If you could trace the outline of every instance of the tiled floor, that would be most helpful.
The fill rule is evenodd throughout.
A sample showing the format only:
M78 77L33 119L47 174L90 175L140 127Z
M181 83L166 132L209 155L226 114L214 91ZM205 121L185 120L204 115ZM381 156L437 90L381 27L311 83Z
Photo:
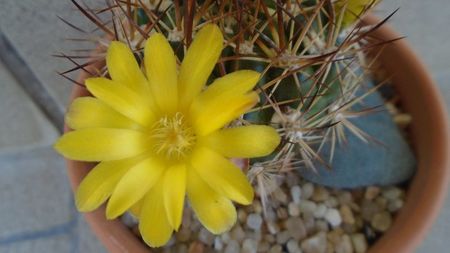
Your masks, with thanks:
M11 68L0 61L0 170L2 174L0 181L0 253L44 252L51 253L105 252L103 248L92 234L82 217L74 209L68 184L63 159L54 153L51 146L58 134L58 129L36 105L31 96L22 88L24 83L19 83L10 72ZM58 76L55 71L69 67L66 62L53 58L51 54L64 50L67 44L62 40L75 32L57 20L57 15L84 23L74 10L69 1L33 0L2 0L0 11L0 34L6 37L14 46L29 68L30 75L35 76L42 85L41 90L50 94L59 110L63 111L70 91L70 83ZM450 23L450 3L446 0L425 1L421 0L385 0L378 12L381 16L402 6L392 20L392 24L407 37L413 47L429 67L448 103L450 103L450 61L450 50L447 43L450 38L447 27ZM450 231L450 196L436 224L427 238L417 252L422 253L448 252L450 245L447 236Z

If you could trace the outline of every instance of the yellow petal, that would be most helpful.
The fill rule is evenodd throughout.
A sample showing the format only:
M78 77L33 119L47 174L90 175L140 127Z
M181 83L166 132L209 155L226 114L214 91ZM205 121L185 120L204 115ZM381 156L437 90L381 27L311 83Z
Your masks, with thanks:
M186 169L185 165L181 164L182 165L176 165L170 168L165 172L164 179L164 203L169 222L176 232L181 224L183 211L186 188Z
M270 155L280 142L280 137L274 128L268 126L258 125L252 125L250 126L246 126L226 129L215 132L205 137L201 142L205 145L226 157L232 158L250 158Z
M249 204L252 202L254 195L253 189L244 173L235 165L231 162L215 152L207 148L200 147L193 151L191 162L192 165L197 172L208 184L212 188L219 193L224 195L232 200L245 205Z
M78 210L84 212L89 212L98 208L112 193L115 187L123 175L141 159L141 157L135 157L116 161L102 162L93 168L81 182L75 194L75 200Z
M150 126L155 120L155 109L152 109L151 98L142 96L142 94L137 93L125 86L105 78L90 78L85 80L85 83L88 89L92 94L118 112L122 114L144 126Z
M130 208L129 210L132 215L136 218L139 219L141 210L142 208L143 203L143 199L142 199L136 203L131 207Z
M143 200L143 205L141 210L139 228L143 239L149 246L154 247L159 247L165 245L171 237L173 230L169 223L165 210L163 198L163 180L160 180L147 194Z
M108 49L107 54L106 60L108 71L110 75L113 80L125 85L135 91L139 93L144 92L148 94L148 86L145 77L140 68L132 52L129 47L125 44L121 42L117 41L112 41Z
M342 24L345 28L346 27L356 22L362 14L365 14L362 12L368 11L368 8L371 8L375 6L378 2L381 2L378 0L349 0L345 1L337 1L334 3L335 7L336 14L339 18L342 14L342 11L344 11L343 15Z
M152 95L161 110L169 114L175 112L177 108L177 102L178 98L177 91L177 71L176 58L170 45L163 35L159 33L156 33L147 40L145 47L145 65L148 79Z
M87 129L82 129L66 133L54 144L54 148L61 154L67 158L74 160L89 161L106 161L117 160L126 158L141 154L148 148L147 137L143 132L133 130L123 129L95 128L89 128Z
M113 192L106 209L106 217L109 219L113 219L122 214L138 201L153 187L164 171L165 167L163 163L155 158L150 157L137 164L126 173L119 182Z
M216 25L210 24L202 28L197 34L194 40L188 50L181 65L179 77L179 98L181 103L181 107L183 108L189 105L194 97L200 93L220 56L223 46L223 36L219 28Z
M98 99L91 97L79 97L73 101L73 102L70 106L65 118L66 122L70 128L75 129L102 127L117 128L134 129L138 129L139 125L130 119L119 113Z
M235 224L237 215L235 208L230 200L214 191L205 181L201 179L194 169L190 168L188 170L187 193L191 207L192 207L196 215L205 228L206 228L211 232L215 234L220 234L230 229Z
M211 97L204 97L201 95L194 100L190 109L190 116L192 120L192 123L197 135L203 136L213 132L223 127L253 107L259 100L258 96L255 92L251 92L244 95L227 96Z
M257 83L261 75L258 72L249 70L241 70L226 75L220 78L215 79L213 83L204 91L200 95L200 99L211 101L220 99L227 100L238 95L242 95L253 89Z

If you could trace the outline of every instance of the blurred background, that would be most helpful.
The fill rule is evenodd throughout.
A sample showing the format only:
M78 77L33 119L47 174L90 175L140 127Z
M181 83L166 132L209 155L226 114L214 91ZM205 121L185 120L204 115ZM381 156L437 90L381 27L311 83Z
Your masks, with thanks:
M72 84L55 72L74 67L67 61L51 57L53 53L66 52L70 44L63 39L73 37L74 31L57 18L60 16L82 26L88 23L81 14L75 11L70 1L42 0L1 0L0 15L0 201L0 253L43 252L49 253L106 252L94 236L80 214L74 209L71 192L68 183L63 159L54 152L51 146L58 136ZM421 0L385 0L377 9L376 13L380 16L385 16L400 7L389 23L406 38L429 69L450 108L450 49L449 45L450 4L448 0L425 1ZM450 195L437 221L417 252L422 253L429 252L433 253L448 252L450 242L447 237L450 230Z

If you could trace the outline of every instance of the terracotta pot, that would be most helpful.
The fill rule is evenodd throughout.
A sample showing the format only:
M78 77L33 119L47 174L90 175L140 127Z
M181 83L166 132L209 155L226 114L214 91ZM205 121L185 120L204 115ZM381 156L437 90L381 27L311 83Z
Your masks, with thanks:
M442 205L446 193L449 176L449 133L447 115L443 101L429 73L404 40L400 40L386 46L379 58L382 67L392 78L393 83L400 97L405 110L412 115L413 121L411 126L414 148L418 161L418 169L407 192L407 198L404 206L396 218L392 226L370 249L369 253L406 253L413 252L423 239L436 217ZM85 214L86 219L97 236L110 252L117 253L129 252L136 253L150 252L148 248L124 225L119 220L107 221L105 217L105 208L103 207L93 212ZM94 164L67 160L68 173L72 187L75 190L83 178L93 166ZM385 25L373 33L373 36L386 40L400 37L392 29ZM79 86L73 89L72 99L90 94ZM365 19L368 24L373 24L379 21L376 17L370 16ZM87 73L81 73L77 81L83 83L85 79L89 77ZM66 126L65 131L69 131Z

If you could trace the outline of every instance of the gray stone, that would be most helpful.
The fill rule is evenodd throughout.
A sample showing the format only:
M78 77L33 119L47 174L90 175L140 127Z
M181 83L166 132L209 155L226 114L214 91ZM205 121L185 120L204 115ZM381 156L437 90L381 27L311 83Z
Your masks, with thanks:
M353 244L354 249L356 253L364 253L367 251L368 247L367 241L364 235L365 234L355 234L351 235L351 239Z
M246 234L245 233L243 229L238 225L234 227L233 227L230 233L231 238L236 241L241 242L244 240Z
M214 240L214 235L210 232L204 228L202 228L199 233L198 238L204 244L209 246L213 244Z
M301 190L300 186L297 185L290 187L291 197L294 203L299 204L301 200Z
M382 213L375 214L372 219L371 222L372 227L376 230L379 231L384 232L388 230L392 223L392 217L390 213L388 212L380 212Z
M286 221L285 226L291 237L296 240L300 240L306 237L307 233L305 226L302 220L303 219L301 219L297 217L292 217L287 220Z
M231 242L230 240L225 248L224 253L239 253L240 249L239 243L237 241L231 240Z
M279 232L276 236L276 240L278 244L283 244L287 242L291 237L290 233L288 232L290 231L285 230L281 232Z
M261 227L263 221L261 215L257 214L251 214L249 215L248 215L246 224L247 224L248 227L254 230L259 230Z
M258 244L255 240L248 238L244 240L242 244L242 248L241 253L255 253L257 252L257 248Z
M368 144L346 129L345 130L347 142L338 145L334 152L333 160L331 162L331 169L317 162L317 172L304 168L300 169L301 174L306 179L321 185L338 188L354 188L373 185L391 185L404 182L410 178L415 171L416 161L411 149L389 113L385 109L383 99L379 93L375 92L365 98L363 107L359 106L354 106L352 110L358 110L377 106L381 106L380 111L369 115L348 120L374 139L378 142L370 141ZM326 145L320 155L327 160L330 156L331 145ZM368 83L367 87L374 87Z
M286 246L289 253L299 253L300 251L300 249L297 241L293 239L291 239L288 241Z
M327 238L325 233L321 232L319 232L319 233L301 242L301 249L306 253L325 253L327 249Z
M335 208L331 208L327 210L324 216L325 220L333 227L335 227L339 226L342 222L342 218L338 210L334 209Z
M220 237L216 236L218 237L215 237L214 242L214 250L218 251L222 250L224 246L223 247L223 243Z
M347 235L343 235L341 239L337 245L335 245L335 252L338 253L353 253L353 247L352 242L350 238L351 237Z
M58 135L56 130L39 110L35 106L35 105L7 70L1 61L0 63L0 117L1 121L0 128L0 154L12 153L24 150L29 150L37 147L49 145L55 141Z

